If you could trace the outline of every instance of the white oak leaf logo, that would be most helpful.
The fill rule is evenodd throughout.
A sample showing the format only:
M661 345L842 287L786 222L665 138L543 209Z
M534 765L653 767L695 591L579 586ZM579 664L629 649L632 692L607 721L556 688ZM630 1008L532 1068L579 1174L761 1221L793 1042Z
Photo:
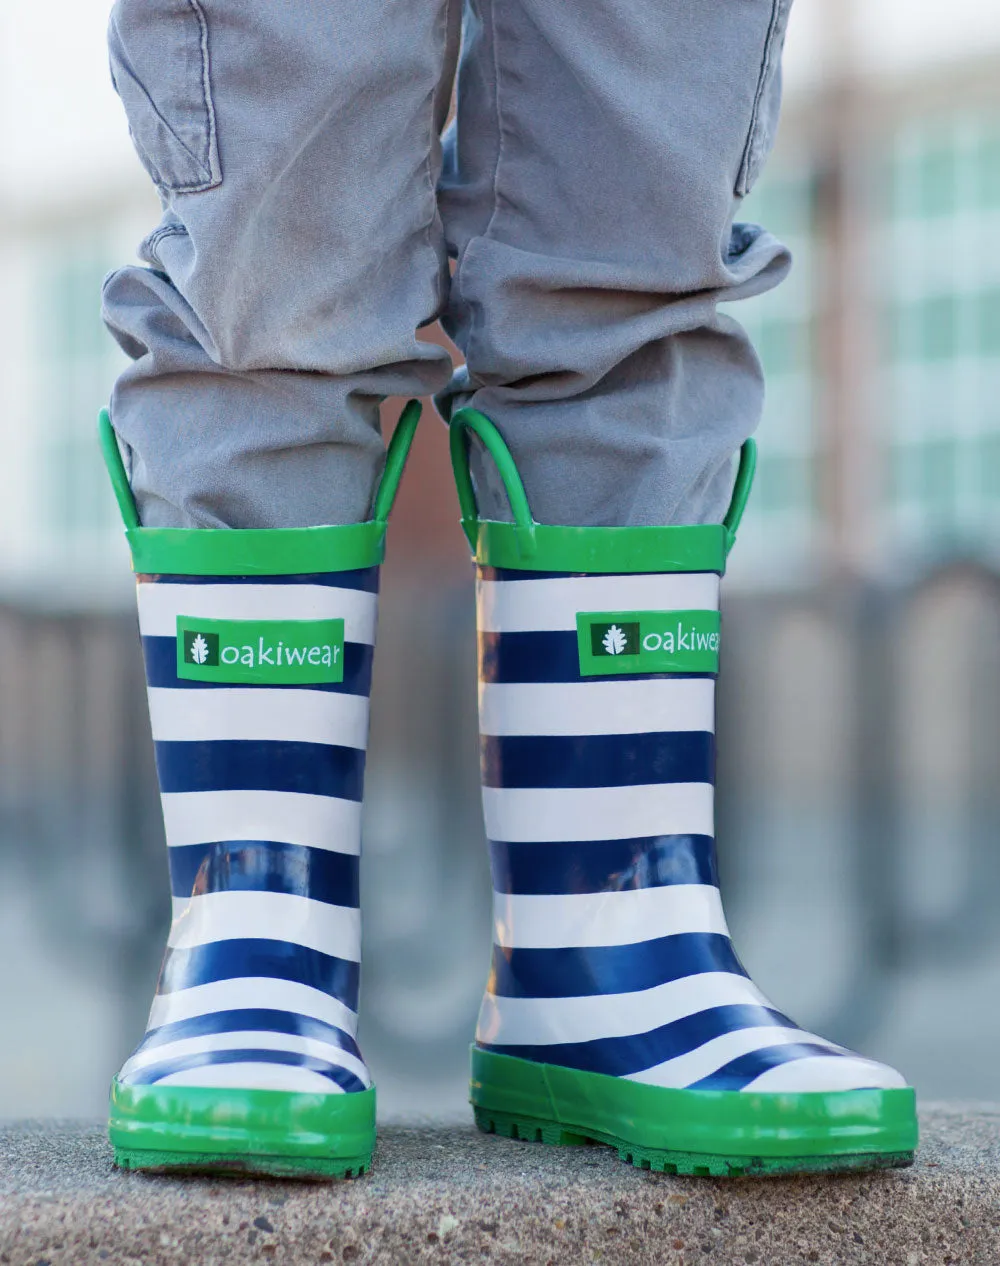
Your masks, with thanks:
M200 632L191 640L189 651L192 662L200 665L205 663L209 656L209 647L207 642Z
M627 648L628 640L624 631L616 624L612 624L608 629L602 640L602 645L607 655L617 655L623 653Z

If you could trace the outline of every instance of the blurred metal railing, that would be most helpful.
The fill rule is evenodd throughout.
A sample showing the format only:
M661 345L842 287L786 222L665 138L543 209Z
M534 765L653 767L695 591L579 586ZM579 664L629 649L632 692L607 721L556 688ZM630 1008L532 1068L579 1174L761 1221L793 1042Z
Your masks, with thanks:
M808 972L812 981L798 1018L847 1044L860 1044L879 1025L901 975L930 961L971 962L997 948L1000 808L1000 576L975 564L951 562L904 586L840 585L819 591L728 597L719 719L720 852L727 903L755 975L763 962L766 988L782 1006L781 983ZM105 976L120 998L122 1052L141 1031L167 924L170 903L134 615L53 612L0 603L0 874L28 890L53 958ZM364 1022L366 1040L403 1065L429 1065L470 1035L489 955L489 885L478 797L472 587L437 588L415 583L388 585L381 618L366 809ZM769 955L760 929L777 925L774 942L788 941Z
M724 885L736 923L752 889L773 878L762 861L770 846L760 824L786 815L804 832L797 845L814 856L823 843L808 829L825 818L844 873L837 949L843 964L837 993L807 1000L809 1025L849 1045L861 1045L882 1022L900 977L933 963L968 964L996 949L1000 936L995 897L1000 861L996 843L1000 821L1000 576L977 564L958 560L934 568L911 582L892 587L858 583L814 591L732 598L728 605L720 707L719 836ZM761 701L760 683L777 680L784 682L784 697ZM807 911L821 907L823 898L807 889L791 895ZM809 917L795 908L782 912L793 926ZM797 649L783 635L798 630Z
M154 977L161 947L156 943L169 913L169 891L148 720L143 710L145 687L134 614L64 612L0 604L0 863L6 884L19 883L32 895L35 915L55 959L106 977L121 999L123 1030L135 1031L149 1000L138 1001Z

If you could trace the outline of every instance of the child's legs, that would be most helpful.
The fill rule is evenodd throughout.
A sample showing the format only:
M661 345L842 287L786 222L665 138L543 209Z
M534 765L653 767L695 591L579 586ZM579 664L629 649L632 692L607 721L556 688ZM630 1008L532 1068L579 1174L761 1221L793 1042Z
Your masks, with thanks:
M132 483L145 526L286 527L366 518L383 451L377 426L378 402L386 394L423 393L441 387L449 374L444 351L415 340L416 327L433 319L443 302L448 273L434 191L439 165L438 134L446 107L458 32L449 0L371 0L364 4L331 4L324 0L206 0L171 6L156 0L118 0L110 27L113 70L137 143L162 191L165 217L141 250L148 267L128 266L111 275L104 289L104 318L134 362L117 382L112 403L113 423L130 452Z
M607 0L567 5L538 0L469 0L457 129L447 145L441 204L450 246L459 260L446 323L467 356L469 380L452 385L451 403L472 403L498 422L518 462L535 517L544 522L599 525L719 521L731 489L730 458L759 420L763 393L760 366L740 327L715 311L718 302L766 290L784 276L788 255L775 239L754 226L731 227L740 196L768 149L778 105L777 64L789 0L637 0L626 6ZM485 471L477 481L485 515L507 517Z

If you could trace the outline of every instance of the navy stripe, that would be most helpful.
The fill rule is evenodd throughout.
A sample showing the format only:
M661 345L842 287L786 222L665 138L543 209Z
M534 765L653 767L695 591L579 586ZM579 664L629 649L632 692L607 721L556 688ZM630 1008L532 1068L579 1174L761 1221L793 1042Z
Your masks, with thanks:
M572 736L481 736L482 780L485 786L501 788L569 788L614 787L714 781L714 734L702 731Z
M653 576L660 576L664 574L663 570L647 572L612 573L600 572L561 572L522 570L479 565L476 570L478 579L484 581L507 582L568 579L572 578L587 579L598 576L603 579L623 578L642 575ZM716 571L700 571L696 573L688 572L678 574L721 574Z
M576 578L586 578L595 573L540 571L493 567L484 565L477 565L476 572L478 580L494 582L543 581ZM612 574L601 573L602 577Z
M157 994L166 994L208 983L233 979L260 977L285 980L315 988L337 999L354 1012L358 1008L359 964L292 943L269 939L232 939L186 949L168 949L157 986Z
M214 683L178 678L176 637L143 636L142 641L148 686L178 689L217 689L237 685L242 689L305 689L367 696L370 692L373 654L373 646L365 643L344 643L344 680L338 683L276 685L243 683Z
M235 840L174 847L168 850L172 895L180 898L225 891L277 892L341 906L355 907L359 906L359 860L357 856L283 842Z
M162 1025L147 1032L135 1053L143 1052L168 1043L207 1035L236 1032L263 1032L291 1034L323 1041L361 1058L356 1040L350 1035L334 1025L295 1013L271 1009L237 1009L226 1011L216 1012Z
M612 892L680 884L718 884L713 837L704 835L668 835L629 839L549 843L489 841L494 892L531 895L564 895L607 891Z
M665 1061L689 1053L713 1039L733 1031L760 1026L794 1027L788 1017L773 1009L751 1004L735 1004L703 1010L641 1034L597 1039L585 1042L532 1045L479 1044L483 1049L537 1062L618 1076L624 1076L649 1069Z
M327 744L281 741L220 740L216 741L159 741L154 744L160 785L162 793L239 790L252 790L305 793L356 801L362 800L365 752L356 748Z
M266 1050L236 1050L232 1051L209 1051L192 1054L139 1069L128 1074L125 1084L136 1085L152 1084L170 1075L209 1065L221 1065L243 1063L256 1063L302 1067L321 1074L350 1094L366 1090L366 1086L356 1075L344 1068L324 1060L295 1052Z
M841 1057L842 1053L827 1046L814 1043L802 1043L764 1048L746 1054L731 1061L705 1077L691 1084L688 1088L708 1090L740 1090L770 1068L802 1058L818 1055Z
M375 593L379 591L379 567L368 568L342 572L310 573L276 576L249 575L245 576L224 576L157 574L139 574L136 578L139 583L152 584L213 585L315 585Z
M720 972L746 976L728 937L719 933L679 933L628 945L531 949L522 948L506 949L494 945L489 990L497 996L538 999L603 995L642 991L678 979L709 972Z
M581 676L578 639L575 631L489 632L480 631L479 636L479 673L481 681L493 683L558 683L603 680L599 678ZM628 680L653 680L716 676L708 673L637 673L627 675Z

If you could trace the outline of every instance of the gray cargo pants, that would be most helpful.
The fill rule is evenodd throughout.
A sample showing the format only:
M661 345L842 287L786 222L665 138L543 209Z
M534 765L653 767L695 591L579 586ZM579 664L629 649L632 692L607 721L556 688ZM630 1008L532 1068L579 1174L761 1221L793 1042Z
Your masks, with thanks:
M103 294L105 322L132 360L113 391L112 418L124 448L143 523L150 526L279 527L350 522L366 518L383 457L377 407L385 396L438 393L443 409L469 402L495 419L514 452L537 521L581 525L627 525L718 521L728 500L733 452L758 423L764 391L759 363L743 332L717 305L776 285L788 267L787 252L768 232L732 221L769 150L778 111L780 51L791 0L468 0L463 15L458 0L269 0L118 0L109 25L112 71L139 155L162 196L164 218L139 248L143 262L110 274ZM415 334L440 316L467 363L452 381L446 352ZM482 509L506 518L495 486L478 471ZM460 45L457 118L441 142Z

